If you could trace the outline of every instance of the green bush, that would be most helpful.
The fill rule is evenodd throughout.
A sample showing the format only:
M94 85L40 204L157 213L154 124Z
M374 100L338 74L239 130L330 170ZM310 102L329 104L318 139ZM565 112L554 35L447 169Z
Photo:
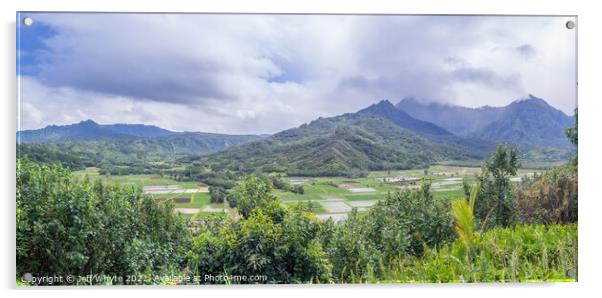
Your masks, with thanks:
M210 202L215 204L224 203L227 193L225 189L221 187L215 186L210 186L209 188Z
M17 159L16 213L17 222L16 238L17 276L28 272L35 276L60 276L73 275L82 276L90 274L124 277L128 275L146 275L150 272L158 273L182 269L184 257L187 250L190 233L183 219L174 213L171 203L158 203L149 196L143 195L140 189L131 187L109 186L97 181L93 183L86 179L80 180L73 177L68 170L58 165L44 165L33 163L25 159ZM138 280L131 283L143 282Z
M577 279L577 224L570 225L534 226L525 226L521 225L510 228L497 228L489 231L477 238L471 251L467 251L465 243L458 239L452 244L436 249L428 249L422 258L410 258L392 263L388 270L385 278L390 282L491 282L496 281L503 282L546 281L571 281Z
M406 256L421 256L426 247L437 247L453 241L454 235L448 204L443 202L434 200L430 192L430 184L426 181L418 191L404 191L388 194L385 200L378 203L366 214L360 214L354 209L343 223L335 224L331 221L325 221L320 235L333 267L333 274L337 282L361 282L366 280L371 276L382 276L386 267L390 262Z
M424 246L435 247L452 240L454 236L451 217L449 213L449 203L434 200L430 190L430 183L425 181L418 191L401 191L389 194L385 199L373 207L366 218L366 229L370 240L377 249L383 253L386 259L397 257L401 254L420 256L423 252Z
M208 219L197 236L193 238L192 248L188 254L188 264L192 274L201 275L265 276L266 280L254 281L232 280L236 283L247 283L251 282L272 283L331 282L331 266L318 238L321 224L315 216L309 212L304 204L295 204L289 207L284 207L277 198L272 195L270 180L249 176L236 191L238 209L242 217L237 221L225 217L213 216ZM200 280L199 283L224 283L219 280Z

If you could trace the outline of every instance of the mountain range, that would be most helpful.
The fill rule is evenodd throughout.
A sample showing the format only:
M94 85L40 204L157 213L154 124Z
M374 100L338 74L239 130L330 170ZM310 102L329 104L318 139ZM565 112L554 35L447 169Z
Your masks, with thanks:
M354 113L350 113L328 118L321 118L295 128L286 130L262 140L227 149L216 153L199 157L198 161L202 163L215 164L231 169L246 168L286 172L291 175L333 176L352 175L362 171L418 168L425 167L433 163L448 160L479 160L492 151L496 145L492 142L481 142L477 145L471 139L458 137L432 123L416 119L399 110L390 102L385 100Z
M151 125L129 124L100 125L91 120L63 126L52 125L42 129L17 132L21 152L35 154L38 159L44 159L49 149L53 157L68 154L81 157L84 163L94 165L103 164L120 165L152 163L171 161L199 162L215 168L225 168L233 170L250 169L285 172L291 175L313 175L320 176L349 175L374 170L421 168L437 162L481 160L492 152L498 142L508 142L517 145L523 157L533 160L555 161L568 158L573 150L564 135L564 130L572 125L574 120L539 98L530 96L503 107L470 108L434 103L426 104L413 99L405 99L394 105L386 99L355 112L327 118L320 118L295 128L288 129L272 135L233 135L192 132L175 132Z
M207 154L261 139L267 135L234 135L198 132L176 132L150 125L132 124L101 125L89 119L75 124L60 126L53 125L37 130L26 130L17 132L17 139L20 145L20 152L29 152L38 155L41 150L49 151L56 155L60 153L68 153L81 158L91 164L101 163L118 164L128 164L138 162L155 162L172 161L183 156L191 154Z
M410 98L403 99L395 106L415 118L433 123L458 135L493 141L503 141L515 144L545 146L556 148L571 149L572 146L565 135L565 129L574 125L574 118L551 106L545 100L531 95L525 98L516 100L504 107L494 107L486 106L478 108L471 108L439 103L426 103Z

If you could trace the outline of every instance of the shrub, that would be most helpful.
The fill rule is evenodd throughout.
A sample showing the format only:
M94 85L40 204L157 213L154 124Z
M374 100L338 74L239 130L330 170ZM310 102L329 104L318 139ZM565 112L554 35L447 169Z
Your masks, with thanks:
M210 186L209 188L210 202L218 204L223 203L227 195L227 193L225 189L221 187L215 186Z
M387 278L392 282L489 282L498 281L502 282L547 281L574 281L577 277L577 224L570 225L534 226L525 226L521 225L508 228L495 228L476 238L472 253L468 253L465 244L459 239L452 244L436 249L428 249L422 258L407 258L392 264L387 270Z
M570 223L578 221L578 182L577 167L569 163L567 165L556 167L518 189L517 193L520 212L521 221L526 223L539 224Z
M200 275L215 275L266 276L266 280L251 281L239 280L231 281L237 283L259 282L264 283L331 282L331 266L319 240L320 223L314 215L308 212L304 204L296 204L286 208L272 195L270 182L250 175L239 187L236 193L242 218L238 221L216 216L210 218L202 228L198 236L193 238L192 248L188 254L188 264L193 273ZM204 280L199 283L223 283L218 280Z
M454 236L452 225L452 220L449 213L449 203L434 200L430 190L430 183L424 180L421 188L416 191L404 191L388 194L385 200L378 203L371 209L366 217L367 233L369 240L378 250L383 252L385 259L397 257L401 254L420 256L424 250L424 246L435 247L452 240Z
M70 172L59 165L44 165L33 163L25 159L17 159L17 186L16 190L17 226L16 236L17 274L30 273L35 276L49 276L84 275L91 274L124 277L128 275L146 275L150 272L158 273L169 272L183 268L184 255L187 250L190 233L183 219L174 213L172 204L167 202L160 203L145 194L139 188L106 185L99 181L93 183L86 179L80 181L72 176ZM114 283L128 283L125 279Z

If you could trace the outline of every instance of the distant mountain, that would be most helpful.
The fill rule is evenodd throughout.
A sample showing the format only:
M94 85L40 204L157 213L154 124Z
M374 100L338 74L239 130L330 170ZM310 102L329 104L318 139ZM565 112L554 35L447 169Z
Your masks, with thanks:
M359 114L367 114L379 116L394 123L398 126L412 131L418 133L433 135L451 135L450 132L430 122L419 120L410 116L405 112L399 109L396 109L394 105L387 100L379 102L357 112Z
M431 123L414 119L404 113L400 113L390 102L384 101L357 112L328 118L321 118L295 128L286 130L260 141L254 142L198 158L200 162L230 169L261 169L267 172L275 171L286 172L291 175L305 175L328 176L353 175L362 171L396 169L421 168L438 161L482 159L486 152L477 150L483 146L472 147L470 142L463 143L460 139ZM492 150L494 146L490 146L487 150Z
M127 135L144 138L160 137L176 135L178 133L171 131L155 126L151 125L135 124L115 124L111 125L102 125L102 127L106 128L114 132Z
M130 137L129 135L116 131L104 127L91 120L87 120L74 124L61 126L53 125L48 126L42 129L32 130L26 130L17 132L17 141L26 143L35 142L66 141L89 140L116 139L124 139Z
M517 100L504 107L492 107L470 108L437 103L422 103L413 99L405 99L399 102L395 107L406 112L413 117L434 123L457 134L492 141L503 141L517 144L554 147L568 149L572 148L564 133L565 129L572 126L574 122L573 117L567 115L551 106L541 98L530 95L526 98Z
M517 144L543 145L558 148L573 148L565 134L565 129L574 125L574 118L566 115L561 111L554 108L542 99L530 95L528 98L515 101L504 108L500 116L497 120L474 132L472 135L479 138L490 140L502 140Z
M43 142L80 141L103 140L111 140L133 138L142 138L175 135L179 133L177 133L154 126L137 124L125 124L101 125L91 120L86 120L74 124L61 126L51 125L41 129L33 130L26 130L17 132L17 140L24 143Z
M429 103L422 102L412 98L405 98L395 105L399 109L418 119L431 122L456 134L463 135L472 133L499 119L501 116L503 108L486 106L478 108L471 108L447 104L433 102Z
M262 139L266 137L265 135L233 135L197 132L174 132L150 125L126 124L100 125L90 119L75 124L62 126L52 125L42 129L17 132L18 153L30 155L30 159L45 160L47 156L61 156L61 160L69 160L62 155L68 154L89 165L96 165L101 163L125 165L140 162L160 162L173 160L189 154L206 154L216 152L231 147Z
M159 162L172 161L187 155L208 154L236 146L259 140L265 137L254 135L229 135L205 133L197 133L187 132L163 137L147 138L127 138L107 140L83 141L71 141L36 143L19 143L20 154L32 154L40 152L42 148L55 152L68 153L85 161L92 166L102 163L117 165L122 165L143 162Z

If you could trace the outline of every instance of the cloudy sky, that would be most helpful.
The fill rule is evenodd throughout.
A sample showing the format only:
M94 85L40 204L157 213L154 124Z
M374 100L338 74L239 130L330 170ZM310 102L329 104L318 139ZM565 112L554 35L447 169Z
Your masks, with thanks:
M475 107L484 105L501 106L530 94L540 97L570 115L575 106L575 30L565 29L566 17L371 16L315 15L76 14L20 14L33 18L33 26L18 25L19 129L41 128L51 124L63 125L91 118L100 123L136 123L151 124L178 131L199 131L242 134L247 133L272 133L308 122L320 116L331 116L355 111L383 99L396 103L404 97Z

